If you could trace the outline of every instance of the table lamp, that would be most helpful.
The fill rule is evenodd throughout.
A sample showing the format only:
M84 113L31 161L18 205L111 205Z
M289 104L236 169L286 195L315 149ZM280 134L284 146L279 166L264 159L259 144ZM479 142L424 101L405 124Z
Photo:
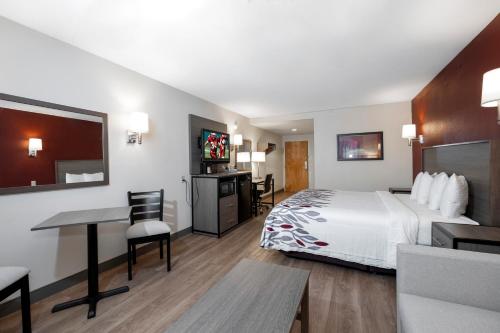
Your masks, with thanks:
M260 163L262 163L266 161L265 152L252 152L252 162L256 162L258 166L258 178L260 178Z

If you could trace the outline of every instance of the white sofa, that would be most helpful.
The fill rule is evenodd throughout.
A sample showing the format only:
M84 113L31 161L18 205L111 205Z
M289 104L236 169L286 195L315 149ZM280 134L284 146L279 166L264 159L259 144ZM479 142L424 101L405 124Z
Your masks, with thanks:
M398 320L397 325L399 333L406 333L421 332L430 333L437 332L441 333L450 332L459 333L472 332L477 333L500 332L500 255L447 249L424 246L399 245L397 259L397 310Z

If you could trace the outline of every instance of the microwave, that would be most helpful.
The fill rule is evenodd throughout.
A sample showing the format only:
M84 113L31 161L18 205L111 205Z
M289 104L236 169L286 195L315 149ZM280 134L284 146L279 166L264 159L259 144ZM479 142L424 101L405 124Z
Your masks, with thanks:
M220 181L219 186L219 197L224 197L229 196L235 194L235 183L233 179L225 181Z

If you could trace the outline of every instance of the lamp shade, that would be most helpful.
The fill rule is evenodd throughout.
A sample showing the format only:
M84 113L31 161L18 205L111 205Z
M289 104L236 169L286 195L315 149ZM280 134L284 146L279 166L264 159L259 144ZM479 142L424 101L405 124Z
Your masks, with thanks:
M148 133L149 131L149 122L148 115L147 113L139 112L134 112L130 114L129 122L129 126L128 130L139 133Z
M482 94L481 103L482 107L496 107L499 105L500 95L500 68L499 68L486 72L483 76Z
M237 146L239 146L243 144L243 138L241 134L234 134L233 139L233 144Z
M237 162L239 163L243 163L250 162L250 153L248 152L238 152L237 155Z
M416 125L414 124L404 124L402 128L402 138L407 139L415 139L416 137Z
M38 138L29 138L29 150L32 151L41 151L43 147L42 144L42 139Z
M265 156L265 152L252 152L252 162L264 162L266 161Z

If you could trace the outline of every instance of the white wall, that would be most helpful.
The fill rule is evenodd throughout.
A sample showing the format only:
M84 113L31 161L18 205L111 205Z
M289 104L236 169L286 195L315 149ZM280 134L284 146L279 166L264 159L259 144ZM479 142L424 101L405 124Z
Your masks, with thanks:
M185 185L180 182L181 176L188 176L188 114L192 113L232 125L236 119L241 127L237 131L253 141L254 147L262 137L270 137L281 147L281 137L250 126L248 119L193 96L116 65L78 49L4 19L0 17L0 45L4 46L0 55L0 92L30 98L103 112L109 115L110 186L14 195L0 196L0 265L22 265L31 268L31 288L35 289L86 268L86 233L84 227L77 227L31 232L30 228L47 218L61 211L126 205L126 191L131 190L138 191L165 188L166 194L168 222L172 223L174 230L181 230L191 226L190 209L185 200ZM103 261L126 252L124 234L127 224L112 224L99 226L99 260ZM150 132L144 136L142 145L126 145L126 128L127 116L132 111L142 111L150 114ZM269 168L282 175L281 155L278 160L268 164Z
M308 166L309 188L315 188L315 172L314 141L314 137L313 133L308 135L287 135L282 137L283 143L284 148L285 142L298 141L308 141ZM282 184L286 184L285 177ZM286 175L283 176L286 177ZM283 164L284 166L284 161Z
M411 102L396 103L327 111L314 113L315 164L315 183L317 188L323 188L370 191L375 190L387 190L389 186L410 186L412 182L412 160L411 149L405 140L401 138L402 124L411 123ZM337 161L337 134L361 132L369 131L383 131L384 139L384 161Z

